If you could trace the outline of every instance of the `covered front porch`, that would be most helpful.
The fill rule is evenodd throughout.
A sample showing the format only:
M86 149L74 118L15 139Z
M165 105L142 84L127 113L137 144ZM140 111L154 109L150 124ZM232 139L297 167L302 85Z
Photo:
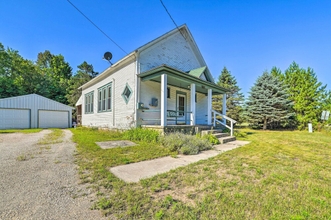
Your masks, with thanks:
M210 126L215 125L215 121L216 117L212 108L212 97L213 95L225 94L227 90L213 83L212 79L208 79L204 72L206 67L195 69L187 73L164 65L162 65L139 75L140 84L140 95L137 108L138 110L138 125L145 126L159 126L162 128L177 126ZM223 98L223 112L218 114L226 116L226 96L224 95Z

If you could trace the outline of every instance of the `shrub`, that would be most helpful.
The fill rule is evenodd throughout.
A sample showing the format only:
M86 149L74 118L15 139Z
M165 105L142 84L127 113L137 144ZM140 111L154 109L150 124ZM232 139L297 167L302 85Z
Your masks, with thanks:
M179 153L181 153L185 155L194 155L199 153L199 147L193 144L193 146L190 142L189 144L185 144L179 149Z
M210 134L205 134L207 135L203 135L202 138L208 140L210 144L211 143L213 145L219 144L220 142L217 137L214 136L216 135Z
M178 151L182 147L186 140L186 136L188 136L183 134L184 133L180 133L176 132L178 133L172 133L164 135L161 139L161 143L162 143L164 147L168 148L171 152Z
M247 136L246 132L242 132L238 130L234 130L234 136L238 138L246 138Z
M167 148L172 152L176 151L183 154L187 154L191 155L194 154L198 154L200 151L205 150L211 149L212 145L208 140L204 139L202 139L196 136L188 135L181 133L173 133L165 135L161 140L162 145Z
M123 138L128 140L135 141L156 142L157 142L159 138L160 133L157 131L149 129L139 128L132 128L130 129L125 131L123 135Z
M205 139L197 139L197 138L192 141L194 141L193 144L197 145L199 147L199 151L208 150L212 148L212 143L209 141ZM218 139L217 140L218 142Z

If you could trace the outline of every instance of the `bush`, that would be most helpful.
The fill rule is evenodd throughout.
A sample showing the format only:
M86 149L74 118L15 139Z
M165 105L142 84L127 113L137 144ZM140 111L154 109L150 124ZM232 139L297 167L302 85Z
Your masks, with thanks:
M123 135L123 138L128 140L135 141L155 142L158 142L160 134L159 132L154 130L141 128L132 128L130 129L125 131Z
M162 143L164 147L168 148L171 152L177 151L177 153L182 146L183 146L187 138L185 137L188 136L182 133L171 133L164 135L161 139L161 143Z
M220 142L217 137L214 136L216 135L210 134L205 134L207 135L203 135L202 138L208 141L213 145L219 144Z
M195 145L189 144L185 144L179 149L179 153L181 153L185 155L195 155L199 153L199 147Z
M238 130L234 130L234 136L238 138L246 138L247 137L247 133L245 132L240 131Z
M198 154L200 151L205 150L211 149L212 145L208 140L197 137L196 136L188 135L181 133L173 133L165 135L161 140L162 145L167 148L172 152L176 151L179 153L185 154L187 155Z
M192 140L194 142L191 144L197 145L199 149L199 151L208 150L210 150L212 147L212 143L209 141L205 139L196 138ZM218 142L218 139L217 140Z

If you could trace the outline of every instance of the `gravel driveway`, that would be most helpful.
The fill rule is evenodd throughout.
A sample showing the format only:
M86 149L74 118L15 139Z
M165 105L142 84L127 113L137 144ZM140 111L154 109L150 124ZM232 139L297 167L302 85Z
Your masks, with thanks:
M28 134L16 133L0 134L0 219L102 219L100 211L90 210L91 204L91 193L84 185L80 185L78 176L77 167L74 163L74 158L75 144L71 142L72 133L68 130L63 130L65 133L62 143L47 145L38 145L37 142L47 134L51 130L44 130L38 133Z

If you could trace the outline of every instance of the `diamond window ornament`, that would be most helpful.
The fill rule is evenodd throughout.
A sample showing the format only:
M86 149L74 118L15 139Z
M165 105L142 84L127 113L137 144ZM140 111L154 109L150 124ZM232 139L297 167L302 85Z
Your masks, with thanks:
M125 88L122 94L122 96L124 100L126 103L126 105L129 101L132 94L132 90L128 84L126 84Z

